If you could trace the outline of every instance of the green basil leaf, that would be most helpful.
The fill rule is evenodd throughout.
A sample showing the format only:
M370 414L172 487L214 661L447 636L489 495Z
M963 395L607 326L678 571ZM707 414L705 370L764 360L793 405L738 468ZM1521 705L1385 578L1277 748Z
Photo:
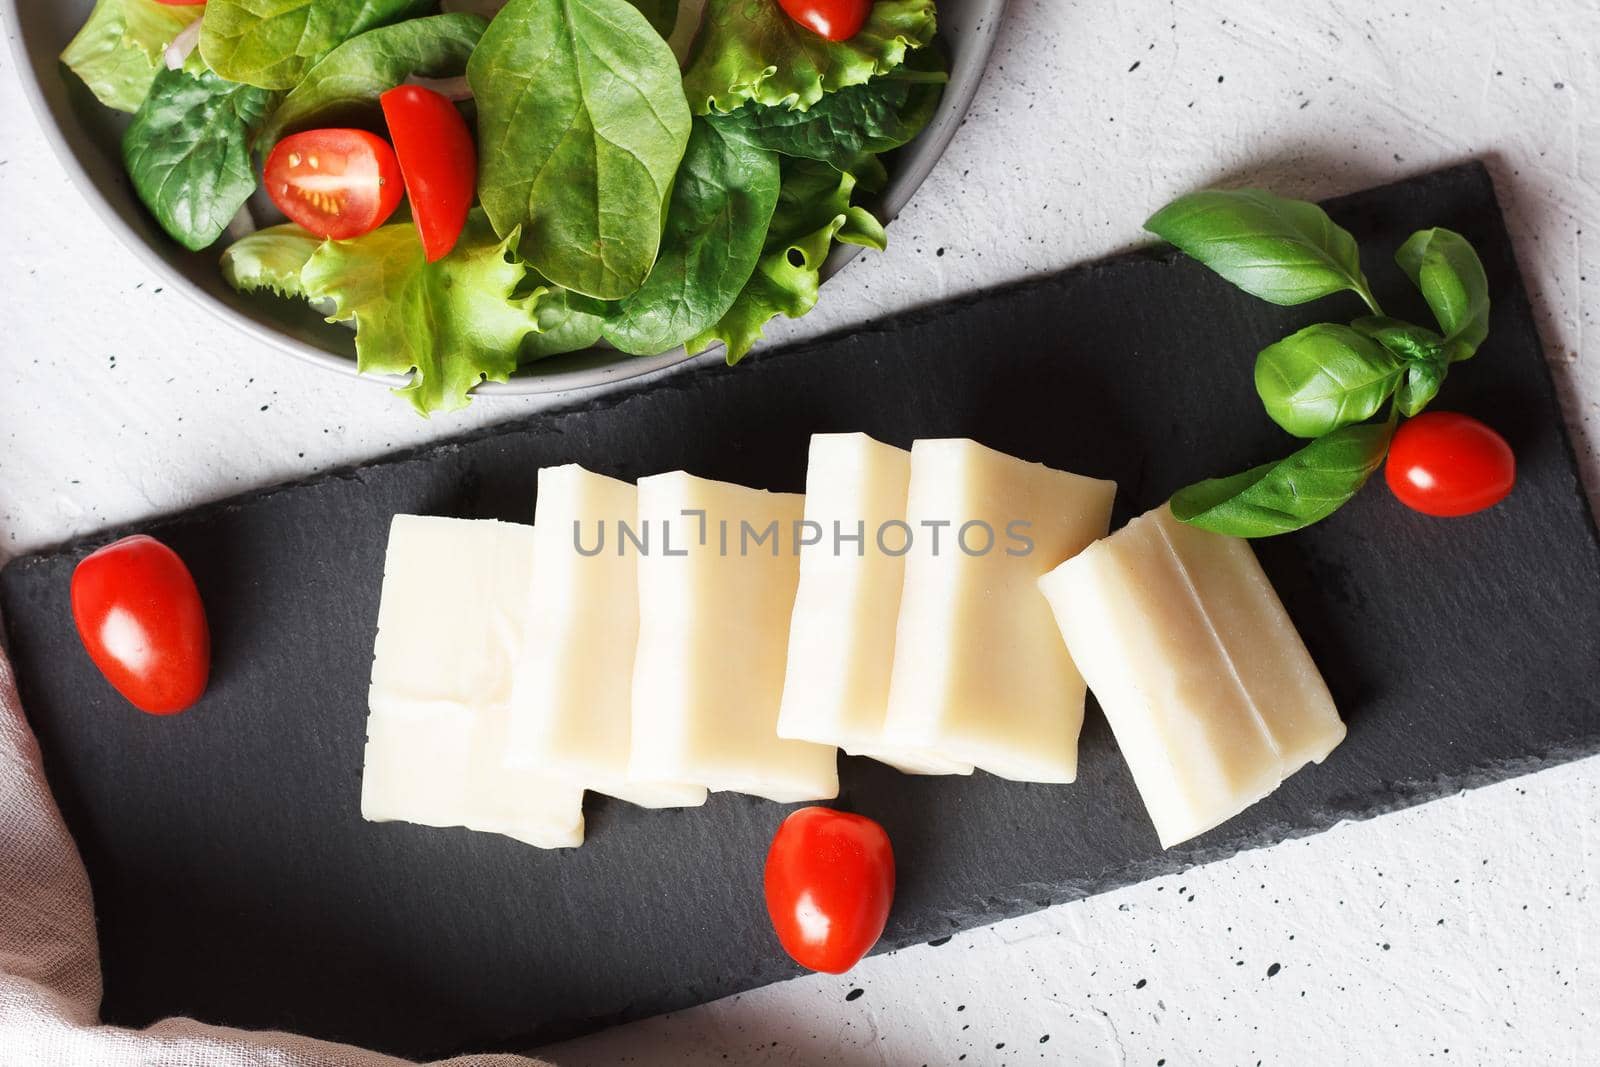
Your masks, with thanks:
M627 0L513 0L494 18L467 66L477 104L481 202L497 232L503 236L522 226L522 254L542 276L563 287L601 299L619 299L641 287L657 256L667 198L690 133L690 117L676 61L665 42Z
M1408 365L1404 379L1396 394L1396 404L1400 413L1409 418L1419 414L1436 396L1447 374L1447 361L1440 360L1420 360Z
M727 312L756 267L779 193L780 168L777 154L725 135L719 128L703 119L696 121L672 193L659 257L641 289L622 300L604 330L605 339L626 353L645 355L668 351L715 324Z
M864 157L890 151L907 143L925 127L935 113L943 88L943 78L901 77L898 71L826 95L808 110L800 111L750 102L725 115L713 113L707 118L726 134L754 146L787 155L827 162L842 171L860 172ZM924 49L912 55L937 55L936 49Z
M1360 265L1358 249L1352 235L1337 225L1314 203L1281 198L1259 189L1202 191L1179 198L1156 213L1145 224L1146 229L1169 242L1248 293L1278 305L1296 305L1345 290L1356 292L1376 313L1378 309Z
M678 0L629 0L644 15L651 26L664 40L670 37L676 24L679 5Z
M123 137L123 159L135 189L146 206L169 235L192 251L204 248L216 241L256 187L256 176L249 153L250 132L271 106L275 94L262 89L228 82L207 70L197 77L183 70L159 71L145 100Z
M287 133L314 126L348 125L360 118L359 111L376 105L380 95L414 75L435 78L462 76L468 60L488 23L472 14L448 14L414 19L367 31L340 44L308 70L302 80L284 98L257 136L258 143L267 147Z
M61 62L74 72L106 107L135 113L147 95L158 71L165 69L164 50L201 12L202 8L190 6L168 6L153 0L98 0L85 23L60 55Z
M1255 367L1255 385L1269 416L1289 433L1301 437L1317 437L1340 427L1364 421L1374 415L1400 383L1405 365L1381 344L1345 325L1319 324L1305 328L1260 352Z
M342 42L374 27L430 13L435 5L433 0L208 0L203 18L199 51L207 66L227 80L282 91L293 88L312 65Z
M1487 336L1489 309L1488 283L1481 261L1468 241L1458 233L1442 228L1435 228L1414 233L1396 253L1396 261L1419 288L1443 331L1451 362L1470 358Z
M1366 423L1343 427L1313 441L1283 460L1263 465L1231 477L1201 481L1178 492L1171 500L1172 513L1180 520L1220 534L1250 538L1271 536L1297 530L1326 518L1353 497L1382 462L1394 430L1394 419L1381 423Z
M1350 323L1354 330L1378 342L1400 359L1410 362L1419 360L1430 361L1437 359L1444 345L1444 338L1434 331L1397 319L1384 316L1365 316Z

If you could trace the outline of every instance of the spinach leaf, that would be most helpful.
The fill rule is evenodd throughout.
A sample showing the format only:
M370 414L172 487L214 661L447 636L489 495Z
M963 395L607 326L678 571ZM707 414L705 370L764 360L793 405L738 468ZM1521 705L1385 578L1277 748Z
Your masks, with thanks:
M200 7L162 5L154 0L98 0L89 17L60 56L61 62L74 72L106 107L134 113L145 99L158 72L164 68L163 52L169 43L202 12Z
M845 42L834 42L821 37L789 17L776 0L707 0L701 31L683 79L690 105L696 114L732 111L748 100L783 108L807 109L832 92L891 71L904 61L907 51L929 44L936 31L934 0L877 0L860 32Z
M644 15L651 26L664 40L671 36L677 20L679 4L677 0L629 0Z
M1356 292L1374 312L1381 314L1359 265L1359 253L1352 235L1337 225L1316 204L1281 198L1262 190L1202 191L1179 198L1156 213L1144 226L1250 294L1279 305L1296 305L1344 290Z
M1459 234L1443 228L1435 228L1414 233L1396 253L1396 261L1419 288L1443 331L1451 363L1470 358L1487 336L1489 309L1488 283L1481 261L1468 241Z
M676 61L662 38L627 0L511 0L490 24L467 67L477 104L481 202L496 231L504 236L521 226L523 256L544 276L560 286L601 299L618 299L641 287L657 255L667 198L691 128Z
M369 30L340 44L308 70L302 80L284 98L258 135L260 145L269 146L285 134L316 125L349 124L351 113L377 103L379 96L414 74L429 77L454 77L463 74L470 56L488 22L472 14L447 14L414 19Z
M536 331L526 336L521 347L521 362L526 362L589 348L600 340L608 307L606 303L557 287L541 285L537 294L536 315Z
M1340 427L1370 419L1395 390L1405 370L1405 364L1381 344L1345 325L1319 324L1305 328L1261 351L1255 366L1255 385L1269 416L1285 430L1298 437L1316 437Z
M671 197L660 254L643 287L621 301L604 330L605 339L624 352L643 355L667 351L715 324L728 310L752 274L760 256L779 193L780 167L776 154L725 135L718 127L702 119L695 121Z
M830 93L804 112L750 102L725 115L714 113L707 117L725 134L754 146L787 155L827 162L842 171L860 172L864 157L896 149L914 138L932 118L942 92L944 76L903 77L904 69Z
M1202 481L1179 491L1171 500L1172 513L1180 520L1217 533L1248 538L1271 536L1297 530L1326 518L1354 496L1383 461L1395 427L1393 420L1346 426L1314 440L1290 456L1229 477Z
M262 89L228 82L208 70L197 77L184 71L163 69L156 77L147 96L123 137L123 159L137 194L168 234L192 251L202 249L216 241L257 186L249 151L250 132L271 106L275 94Z
M726 313L713 326L686 341L686 349L694 354L719 341L725 345L728 364L738 363L762 335L764 324L780 313L794 319L803 316L815 306L818 296L821 266L835 240L882 250L887 242L882 225L867 210L849 203L857 182L853 176L809 159L784 160L779 195L757 268Z
M225 79L264 88L285 90L294 87L312 65L342 42L373 27L430 13L434 0L209 0L205 9L199 50L207 66Z

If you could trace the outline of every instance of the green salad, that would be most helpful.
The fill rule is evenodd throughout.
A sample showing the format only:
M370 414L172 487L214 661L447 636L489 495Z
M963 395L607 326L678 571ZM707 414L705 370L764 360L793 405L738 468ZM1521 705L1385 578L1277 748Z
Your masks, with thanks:
M61 58L106 106L133 113L122 150L133 188L169 236L194 251L226 243L219 268L234 288L311 301L332 320L353 325L359 370L410 376L399 392L424 414L461 408L479 381L503 381L528 362L602 343L634 356L723 344L730 364L745 356L773 316L801 317L817 303L820 266L835 241L883 249L884 227L857 199L880 190L888 177L881 157L912 140L933 117L946 77L931 0L532 0L438 3L410 0L101 0ZM290 222L257 229L271 202Z

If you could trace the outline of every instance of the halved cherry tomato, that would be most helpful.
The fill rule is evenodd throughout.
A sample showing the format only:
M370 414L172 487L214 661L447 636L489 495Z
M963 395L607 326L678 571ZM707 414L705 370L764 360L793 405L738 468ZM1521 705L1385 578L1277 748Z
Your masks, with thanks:
M453 248L464 226L476 190L477 160L471 133L455 104L442 94L421 86L403 85L382 93L380 100L411 205L412 213L428 262L439 260Z
M779 0L780 6L796 22L831 41L846 41L860 31L871 11L872 0Z
M1462 516L1490 507L1504 499L1514 487L1516 476L1515 456L1503 437L1479 420L1458 413L1428 412L1405 422L1393 436L1385 469L1386 481L1397 498L1408 507L1425 514L1442 517Z
M283 213L308 231L325 238L346 239L360 236L380 226L396 209L404 192L399 167L391 146L381 138L364 130L333 128L304 131L279 140L265 163L264 178L269 196Z
M172 549L148 536L135 534L98 549L80 562L74 570L70 590L71 609L79 635L92 661L118 692L142 711L162 715L183 711L200 699L208 681L210 662L209 630L198 590L187 567Z
M894 896L896 867L888 835L878 823L864 816L818 807L807 807L790 814L778 829L766 858L764 885L767 908L781 944L804 968L838 974L848 971L871 949L883 932Z

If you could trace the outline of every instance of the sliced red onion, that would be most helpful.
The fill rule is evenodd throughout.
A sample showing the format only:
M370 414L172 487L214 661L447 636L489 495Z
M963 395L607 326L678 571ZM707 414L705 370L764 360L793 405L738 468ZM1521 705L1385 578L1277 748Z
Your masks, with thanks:
M197 46L200 38L202 19L197 17L175 36L164 52L165 66L170 70L181 70L190 56Z
M412 75L407 77L405 84L426 88L438 93L453 101L462 101L472 99L473 93L465 76L439 79Z

